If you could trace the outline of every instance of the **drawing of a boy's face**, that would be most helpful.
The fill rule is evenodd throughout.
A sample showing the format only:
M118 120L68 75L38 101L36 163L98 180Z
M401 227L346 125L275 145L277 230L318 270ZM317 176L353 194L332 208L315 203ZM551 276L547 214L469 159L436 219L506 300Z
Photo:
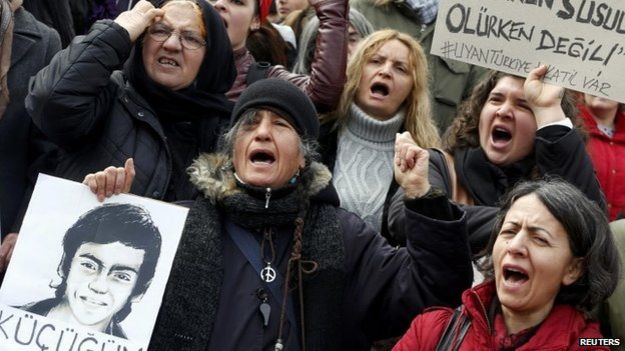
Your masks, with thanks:
M112 243L102 244L86 242L79 247L72 259L66 283L67 285L64 298L68 304L74 317L82 324L104 330L113 316L121 310L129 302L135 302L141 296L132 296L144 258L145 251L128 246L117 241Z

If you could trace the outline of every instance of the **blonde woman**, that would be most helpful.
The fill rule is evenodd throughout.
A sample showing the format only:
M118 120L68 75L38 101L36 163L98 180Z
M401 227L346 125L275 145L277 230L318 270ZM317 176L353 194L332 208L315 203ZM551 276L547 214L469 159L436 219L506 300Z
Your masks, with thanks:
M405 1L383 0L350 0L350 6L364 15L371 23L375 29L389 28L402 31L419 41L425 52L430 70L429 88L431 96L432 116L436 123L440 133L444 133L455 117L459 105L470 95L473 88L481 79L486 72L485 68L438 56L429 54L433 45L435 19L438 9L438 0L417 0Z
M359 215L376 230L386 234L386 213L390 200L399 188L393 177L394 140L398 132L409 131L417 144L423 147L438 147L440 140L437 130L431 118L429 94L427 86L428 70L424 53L420 45L408 35L394 30L381 30L373 33L362 41L350 59L347 69L347 79L338 110L322 119L322 135L320 139L323 161L333 172L333 183L339 195L341 206Z

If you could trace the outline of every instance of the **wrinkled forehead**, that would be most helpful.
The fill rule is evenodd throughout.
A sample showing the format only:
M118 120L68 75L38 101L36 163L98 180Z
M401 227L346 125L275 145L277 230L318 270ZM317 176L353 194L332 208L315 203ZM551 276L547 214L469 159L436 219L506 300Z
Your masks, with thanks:
M206 27L203 21L203 17L201 8L195 2L187 0L173 0L164 4L162 9L166 12L160 22L169 25L176 29L194 30L200 32L204 37L206 34Z
M553 236L561 236L564 238L568 238L568 234L562 224L554 215L536 193L530 193L514 199L507 213L506 214L504 224L510 222L521 224L520 223L524 222L531 228L547 228Z
M297 130L297 127L292 117L280 108L272 106L266 105L268 106L263 106L251 108L244 112L242 119L242 123L258 122L264 118L268 118L268 119L273 121L278 120L282 120L289 124L293 129Z
M380 56L395 62L400 62L407 65L412 69L415 65L415 55L407 44L400 40L395 38L389 40L385 40L375 43L372 48L366 55L366 59L376 56Z

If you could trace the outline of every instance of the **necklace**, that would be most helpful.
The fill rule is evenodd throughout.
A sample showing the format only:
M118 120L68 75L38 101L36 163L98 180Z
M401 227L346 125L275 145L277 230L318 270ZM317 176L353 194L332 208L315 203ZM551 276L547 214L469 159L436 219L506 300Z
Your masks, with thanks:
M273 244L271 228L267 227L264 232L260 248L262 260L265 264L265 267L260 270L260 277L264 282L269 283L273 282L277 276L275 269L271 265L275 259L275 249ZM268 326L271 311L271 307L269 303L267 294L261 289L263 295L259 295L261 302L259 306L259 310L263 318L263 322L264 328ZM270 259L267 258L265 252L265 243L268 242L270 249Z
M272 239L272 233L270 228L266 228L264 232L263 239L260 247L262 259L266 266L261 270L260 275L261 280L267 283L271 283L275 280L277 275L275 270L272 266L272 264L275 259L275 250ZM269 242L270 252L270 258L269 260L265 254L265 242Z

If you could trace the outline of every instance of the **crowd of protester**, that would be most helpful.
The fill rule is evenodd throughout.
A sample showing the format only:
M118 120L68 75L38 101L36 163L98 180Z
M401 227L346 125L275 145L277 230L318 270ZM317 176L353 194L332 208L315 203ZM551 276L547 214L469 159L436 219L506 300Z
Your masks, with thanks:
M41 172L87 184L99 200L124 192L188 206L190 210L150 343L149 350L531 350L536 349L577 350L579 338L617 338L625 349L625 288L620 257L625 257L625 108L615 100L570 91L543 81L548 66L540 66L523 78L430 54L439 0L0 0L0 280L10 260L37 175ZM258 268L239 245L241 239L259 247L261 261L279 272L275 285L260 278ZM607 346L596 345L583 350L608 350Z

